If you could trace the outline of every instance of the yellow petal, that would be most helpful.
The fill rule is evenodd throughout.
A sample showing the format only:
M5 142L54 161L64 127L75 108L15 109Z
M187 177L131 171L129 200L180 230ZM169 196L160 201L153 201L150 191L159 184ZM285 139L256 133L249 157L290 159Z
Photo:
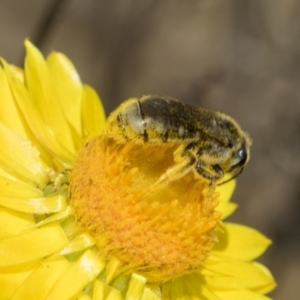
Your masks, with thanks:
M210 300L222 300L209 290L206 285L203 281L203 277L197 273L193 273L188 275L185 275L163 285L162 298L168 300L178 299L183 300L187 299L196 300L203 300L201 299Z
M123 299L122 295L120 291L112 287L111 287L103 282L98 280L95 280L93 292L93 296L92 300L99 300L103 299L108 300L121 300Z
M100 135L104 131L106 122L104 110L100 99L95 91L89 86L85 85L84 90L82 108L82 117L83 131L84 135L88 137L88 139Z
M162 299L160 294L158 293L157 293L150 288L149 287L145 287L143 294L141 298L141 300L160 300Z
M201 272L205 277L205 281L208 286L213 290L221 290L250 289L259 292L266 293L273 289L276 285L269 271L261 265L257 263L253 262L241 262L241 261L225 259L225 257L217 257L212 255L207 258L205 265L205 269Z
M24 83L25 85L24 70L18 67L19 66L11 65L6 65L5 70L8 67L12 76L16 78L20 81ZM2 62L3 63L4 59Z
M79 260L74 263L68 271L64 273L64 274L54 286L48 295L48 299L57 300L66 300L70 299L75 296L90 282L103 270L105 266L105 262L100 260L96 254L92 250L87 250L80 258Z
M107 284L111 282L111 281L115 276L122 265L122 262L118 259L116 257L112 256L108 262L107 264L106 271L106 280L105 280Z
M0 241L0 266L7 266L25 263L40 258L47 256L59 250L68 244L68 240L64 232L59 224L52 224L36 229L29 232L25 233L5 239Z
M2 231L7 233L7 236L16 234L24 230L25 230L34 224L35 222L33 215L15 211L2 207L0 207L0 228Z
M235 211L238 207L239 206L235 203L230 202L228 203L221 202L217 207L216 210L221 212L222 213L221 218L223 220L235 212Z
M16 103L16 107L19 114L20 121L22 124L23 129L20 129L16 126L12 126L12 124L4 120L7 124L10 129L20 134L24 138L31 141L38 149L40 151L42 159L50 166L53 164L51 159L49 155L41 145L39 141L36 138L29 126L25 116L24 115L24 111L20 109L20 104L15 97L15 92L13 88L14 84L12 83L18 82L25 90L24 82L23 73L16 67L8 65L2 58L1 62L3 66L3 70L5 71L6 79L9 85L10 90L13 102ZM18 100L27 107L27 103L26 98ZM18 124L18 121L15 122ZM35 131L35 128L32 129Z
M94 245L95 243L95 241L89 234L85 233L84 233L79 235L71 241L69 245L67 245L61 252L60 251L61 255L65 255L80 251L81 251Z
M64 54L56 52L52 52L47 59L47 64L49 68L52 81L53 81L54 85L53 85L56 90L59 101L61 104L65 115L70 124L74 127L78 134L82 136L81 116L82 96L82 84L80 80L79 76L74 66L68 58Z
M5 124L12 130L20 134L24 138L28 138L28 133L25 128L24 119L21 115L19 110L16 104L10 89L9 85L4 69L0 67L0 97L2 105L0 111L0 120Z
M4 230L1 228L0 229L0 240L3 239L7 238L13 235L13 234L8 231Z
M22 83L14 78L9 77L9 82L15 98L30 128L35 135L38 140L41 144L51 155L55 157L63 163L69 168L74 158L74 154L71 150L66 148L66 146L62 144L64 141L64 137L56 134L46 121L44 116L41 113L38 107L34 101L31 95ZM63 122L60 126L62 127L68 125ZM69 163L70 165L66 164Z
M235 189L236 185L236 180L232 180L224 184L218 185L217 184L216 191L220 193L220 197L219 198L220 202L225 202L225 203L229 202ZM225 181L229 178L225 177L224 180Z
M0 197L0 205L23 212L35 214L47 214L52 213L59 212L63 210L67 207L67 198L62 195L57 195L49 197L37 198L30 198L32 199L24 198L8 198Z
M236 210L237 206L235 203L233 203L229 202L236 186L236 180L232 180L228 182L228 183L220 185L216 187L216 192L220 192L219 200L220 202L216 209L221 212L222 212L222 219L224 219L230 215ZM228 179L226 178L223 180L225 181Z
M143 293L146 283L147 279L144 277L137 274L133 273L130 281L129 284L125 299L126 300L131 300L140 299Z
M66 219L67 217L71 215L73 211L71 207L69 205L66 209L60 212L54 214L39 222L35 224L35 227L38 228L43 226L47 224L50 224L55 222L59 222Z
M223 300L271 300L271 298L265 296L248 290L237 290L233 291L226 291L218 292L220 291L214 292Z
M271 243L271 241L255 229L245 226L226 222L225 225L224 232L220 234L216 233L218 235L219 241L213 249L213 253L220 255L245 261L249 261L254 259L260 256L267 248Z
M32 185L27 184L22 181L18 180L4 171L0 167L0 197L15 197L34 198L43 197L43 192L39 189Z
M265 275L265 279L266 279L264 286L263 284L257 287L255 290L256 291L260 293L265 294L271 292L276 286L277 285L270 271L263 265L259 263L255 262L253 264Z
M0 299L12 299L12 297L26 279L34 270L41 262L41 259L36 261L14 267L11 267L8 269L3 270L2 268L0 271ZM26 299L30 299L32 298L28 298Z
M55 137L58 139L65 148L73 154L75 153L75 149L74 144L68 123L63 112L62 106L55 92L54 84L51 79L50 71L41 53L27 40L25 43L26 50L25 69L25 73L26 83L33 100L47 127L51 128Z
M62 275L70 268L70 264L65 258L60 256L60 257L51 258L44 261L27 279L21 286L17 292L11 300L22 300L26 299L35 300L39 300L46 299L47 294L48 294L53 286Z
M81 292L72 299L70 300L91 300L92 298L90 296L83 292Z
M0 162L1 166L9 173L18 178L28 182L29 181L36 183L37 186L45 184L48 180L47 171L48 173L49 168L45 166L39 156L38 150L31 145L31 143L12 131L2 123L0 123L0 145L1 149Z

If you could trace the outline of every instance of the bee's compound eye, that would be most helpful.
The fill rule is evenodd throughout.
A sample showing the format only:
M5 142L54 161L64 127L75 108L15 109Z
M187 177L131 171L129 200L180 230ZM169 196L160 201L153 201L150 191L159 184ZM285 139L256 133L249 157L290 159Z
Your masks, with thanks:
M248 156L245 144L243 144L243 145L238 151L238 153L237 153L240 160L238 164L240 166L242 166L246 163Z

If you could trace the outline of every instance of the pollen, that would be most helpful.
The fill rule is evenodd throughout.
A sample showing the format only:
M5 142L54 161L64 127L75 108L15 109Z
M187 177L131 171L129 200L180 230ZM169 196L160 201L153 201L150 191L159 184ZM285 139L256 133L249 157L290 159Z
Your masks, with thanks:
M96 241L99 255L109 258L115 256L121 261L123 268L143 275L147 275L148 281L157 282L168 280L202 267L208 254L217 240L213 232L219 222L220 213L214 210L218 203L218 195L207 181L196 178L192 172L175 181L155 184L162 174L175 163L173 158L176 145L146 144L136 144L132 142L118 143L104 135L93 139L79 151L71 176L70 191L70 200L78 224L92 235Z

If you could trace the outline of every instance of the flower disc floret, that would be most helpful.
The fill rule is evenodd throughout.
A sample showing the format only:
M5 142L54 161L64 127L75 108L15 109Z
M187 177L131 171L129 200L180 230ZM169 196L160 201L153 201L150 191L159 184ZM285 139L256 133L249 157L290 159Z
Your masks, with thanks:
M105 136L90 141L78 154L71 178L71 203L74 208L77 221L94 236L103 249L108 255L112 254L119 258L127 267L131 266L135 271L145 275L153 281L161 281L172 278L202 267L206 257L216 241L216 237L212 233L220 217L220 213L214 210L218 203L217 196L207 181L196 179L192 174L176 181L154 186L157 177L172 161L174 147L167 145L162 146L137 145L133 143L119 144Z

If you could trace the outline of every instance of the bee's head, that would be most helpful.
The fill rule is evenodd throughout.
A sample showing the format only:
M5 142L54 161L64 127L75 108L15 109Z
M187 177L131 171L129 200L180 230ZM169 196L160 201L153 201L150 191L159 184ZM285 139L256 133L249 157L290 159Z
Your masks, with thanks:
M240 143L238 143L232 148L231 159L230 157L230 162L227 166L226 171L226 173L231 175L231 177L227 180L220 183L217 185L220 185L229 181L241 174L250 157L250 152L251 140L247 134L243 132L243 136Z

